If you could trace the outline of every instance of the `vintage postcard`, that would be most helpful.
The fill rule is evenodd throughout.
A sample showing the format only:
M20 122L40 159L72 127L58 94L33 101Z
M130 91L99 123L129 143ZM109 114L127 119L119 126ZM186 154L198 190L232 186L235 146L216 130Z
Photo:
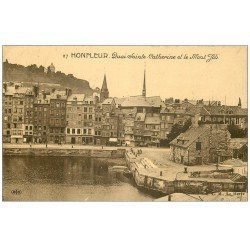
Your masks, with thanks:
M203 202L248 201L248 146L247 137L248 123L247 100L247 46L3 46L2 120L3 162L3 201L164 201L168 202L185 201Z

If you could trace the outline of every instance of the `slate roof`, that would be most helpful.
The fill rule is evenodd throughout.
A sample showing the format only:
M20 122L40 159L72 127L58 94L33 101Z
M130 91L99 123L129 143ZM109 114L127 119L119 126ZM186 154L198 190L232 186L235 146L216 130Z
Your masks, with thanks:
M242 108L237 106L227 106L223 105L221 106L206 106L206 109L211 115L234 115L247 116L247 110L246 108ZM230 114L230 110L232 113Z
M210 126L206 125L201 125L197 127L192 127L187 130L186 132L182 133L172 141L171 140L170 145L178 146L183 148L187 148L199 137L203 134L210 129ZM184 143L182 142L184 139ZM182 141L179 141L180 140Z
M59 99L68 99L67 98L65 91L54 90L56 91L50 94L50 99L58 99L57 97L59 96Z
M165 105L163 101L161 100L160 96L145 97L141 96L129 96L131 97L115 98L115 100L116 106L120 105L123 107L165 107Z
M71 102L75 100L76 97L76 101L80 102L78 101L83 101L85 97L85 94L73 94L68 97L68 102Z
M112 103L114 99L112 98L109 98L105 99L102 103L102 105L108 105Z
M146 101L145 97L141 96L132 96L134 97L130 96L132 97L127 97L121 104L122 107L151 107L151 105Z
M247 138L232 138L230 141L229 147L233 149L239 149L243 147L245 145L247 145L248 141L247 143Z
M146 97L146 101L152 106L157 107L164 107L166 106L164 102L161 100L160 96L154 96L150 97Z
M32 90L32 88L25 87L19 86L17 89L13 86L9 86L8 85L7 90L4 94L5 95L14 95L15 93L19 94L23 94L32 95L34 94Z
M116 108L117 107L123 103L126 99L126 97L120 98L115 97L114 100L116 104Z

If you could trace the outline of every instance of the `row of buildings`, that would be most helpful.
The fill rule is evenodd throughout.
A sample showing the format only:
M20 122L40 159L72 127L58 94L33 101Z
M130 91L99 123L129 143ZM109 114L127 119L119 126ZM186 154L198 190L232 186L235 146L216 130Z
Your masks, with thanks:
M105 74L103 82L100 92L95 92L90 96L74 93L68 88L63 91L53 90L49 92L42 91L36 86L31 89L18 84L3 83L3 142L8 143L27 143L31 142L40 143L63 143L103 145L112 144L138 146L159 146L161 140L167 140L173 125L177 123L182 125L189 119L193 120L198 118L200 122L207 123L213 123L234 124L242 128L247 128L247 109L242 109L240 98L237 106L229 106L221 105L220 102L206 102L202 100L194 102L186 99L183 101L168 99L164 101L158 96L147 97L146 92L146 77L144 71L144 77L142 95L119 98L110 98Z

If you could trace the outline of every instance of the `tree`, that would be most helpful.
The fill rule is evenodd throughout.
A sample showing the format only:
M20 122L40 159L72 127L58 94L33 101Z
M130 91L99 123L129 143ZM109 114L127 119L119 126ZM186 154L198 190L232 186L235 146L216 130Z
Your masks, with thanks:
M39 73L44 73L45 71L45 69L41 64L38 69L39 71Z
M234 124L231 124L227 126L229 133L230 131L231 137L232 138L242 138L247 137L247 129L244 129L240 128Z
M164 146L169 146L169 143L182 133L183 133L189 129L192 124L192 123L191 119L187 119L189 120L186 120L184 124L182 125L178 123L175 123L172 127L167 139L161 142L161 145Z

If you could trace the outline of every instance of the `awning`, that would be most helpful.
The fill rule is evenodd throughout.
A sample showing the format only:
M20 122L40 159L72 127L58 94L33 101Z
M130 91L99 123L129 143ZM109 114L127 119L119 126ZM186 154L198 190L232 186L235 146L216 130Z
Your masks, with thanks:
M117 142L118 141L117 138L111 138L110 137L109 142Z

